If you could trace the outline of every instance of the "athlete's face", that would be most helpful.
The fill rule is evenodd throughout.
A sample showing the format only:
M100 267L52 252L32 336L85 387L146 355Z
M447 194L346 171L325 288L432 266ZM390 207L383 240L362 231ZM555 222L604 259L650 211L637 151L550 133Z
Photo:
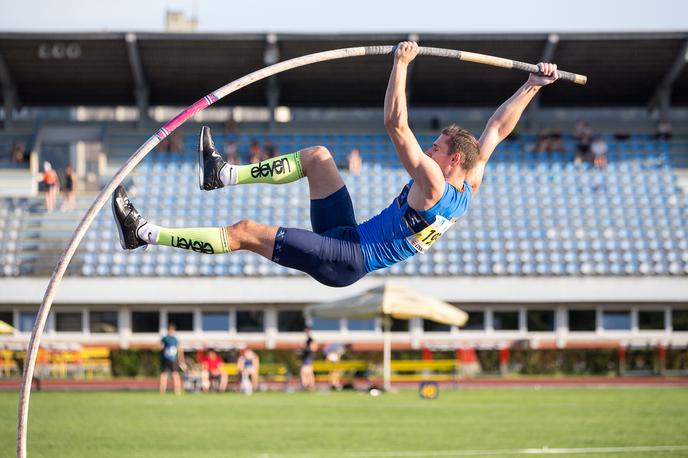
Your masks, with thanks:
M435 140L430 148L424 152L425 154L437 163L443 171L447 171L451 167L455 166L459 158L460 154L452 153L449 148L449 137L444 134L440 134L440 136Z

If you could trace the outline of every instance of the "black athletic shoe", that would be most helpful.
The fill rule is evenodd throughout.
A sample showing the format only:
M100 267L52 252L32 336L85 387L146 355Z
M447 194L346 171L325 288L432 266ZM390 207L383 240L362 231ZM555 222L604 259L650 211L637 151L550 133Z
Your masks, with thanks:
M219 175L220 171L226 163L216 149L212 139L209 127L203 125L199 137L198 162L199 172L199 185L201 190L212 190L224 187Z
M148 244L137 236L137 229L147 222L138 212L129 199L123 186L119 185L116 189L112 196L112 211L119 233L120 243L123 249L132 250Z

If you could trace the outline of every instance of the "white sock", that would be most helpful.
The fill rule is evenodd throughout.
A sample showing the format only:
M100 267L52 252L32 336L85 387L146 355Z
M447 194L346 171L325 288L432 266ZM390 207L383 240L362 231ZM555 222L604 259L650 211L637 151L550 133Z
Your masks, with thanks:
M138 228L137 232L137 236L143 241L151 245L156 245L161 228L161 227L148 222Z
M225 164L221 169L219 173L219 177L222 182L225 186L237 184L237 166L230 164Z

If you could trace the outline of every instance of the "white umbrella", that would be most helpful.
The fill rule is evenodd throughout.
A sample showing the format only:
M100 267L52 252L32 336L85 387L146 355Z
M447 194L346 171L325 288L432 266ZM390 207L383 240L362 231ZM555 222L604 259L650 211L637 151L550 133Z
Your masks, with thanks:
M15 328L8 324L3 321L0 320L0 334L12 334L15 332Z
M388 317L399 319L409 319L413 317L419 317L449 325L463 326L469 317L466 313L454 306L430 296L423 295L394 283L386 283L385 285L371 289L356 296L331 302L308 306L303 311L308 321L313 318L337 319L346 318L356 318L363 319L368 318L383 317L384 337L384 386L387 391L390 387L391 369L391 321Z

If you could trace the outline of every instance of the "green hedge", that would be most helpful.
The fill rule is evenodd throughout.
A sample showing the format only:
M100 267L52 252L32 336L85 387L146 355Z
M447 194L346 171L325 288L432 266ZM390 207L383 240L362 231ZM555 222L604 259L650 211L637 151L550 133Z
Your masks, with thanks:
M512 350L510 355L509 370L516 373L527 375L543 374L550 375L556 374L579 375L594 375L615 374L619 372L618 351L614 349L548 349L546 350Z
M112 375L116 377L157 376L160 371L160 350L150 350L122 349L120 350L112 350L110 354Z
M675 349L670 347L666 351L666 370L683 371L688 371L688 349Z

